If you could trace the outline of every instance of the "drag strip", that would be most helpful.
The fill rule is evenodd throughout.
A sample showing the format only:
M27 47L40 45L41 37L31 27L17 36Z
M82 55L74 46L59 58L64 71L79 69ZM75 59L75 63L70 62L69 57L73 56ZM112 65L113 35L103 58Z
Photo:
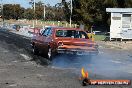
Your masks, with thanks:
M100 53L101 52L98 56L78 57L63 55L58 56L60 57L55 57L51 62L44 58L40 56L34 56L31 51L30 42L30 38L24 36L9 32L9 31L4 29L0 29L0 88L55 88L83 88L80 81L79 80L80 74L80 70L83 66L86 70L88 70L90 78L93 79L122 79L131 79L132 72L131 71L131 66L132 68L131 61L131 56L127 57L127 54L131 55L128 51L128 53L124 53L122 51L118 51L107 49L100 49ZM131 88L131 86L89 86L86 88Z

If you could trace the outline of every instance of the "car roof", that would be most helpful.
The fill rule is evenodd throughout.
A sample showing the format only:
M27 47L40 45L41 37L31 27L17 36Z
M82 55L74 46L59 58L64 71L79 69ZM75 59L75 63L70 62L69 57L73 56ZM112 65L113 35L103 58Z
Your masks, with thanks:
M45 28L53 28L55 30L74 30L85 31L83 29L77 28L73 28L63 27L53 26L49 26Z
M61 27L52 27L56 30L74 30L85 31L79 28L73 28Z

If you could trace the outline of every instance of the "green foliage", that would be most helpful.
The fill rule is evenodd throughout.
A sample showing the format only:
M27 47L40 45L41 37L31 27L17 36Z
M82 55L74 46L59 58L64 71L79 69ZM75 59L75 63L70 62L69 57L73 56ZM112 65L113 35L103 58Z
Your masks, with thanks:
M34 16L33 11L33 10L29 8L27 8L24 13L24 17L25 19L29 19L29 20L33 19L33 14Z
M73 0L73 10L72 17L72 21L77 23L80 24L86 24L84 25L88 28L87 29L91 28L92 25L98 22L102 21L103 15L102 16L103 12L102 9L104 8L103 4L102 6L103 0ZM63 0L63 4L65 8L65 10L64 8L66 15L66 17L69 21L69 15L71 14L70 11L70 7L69 9L70 5L70 2L64 2Z
M132 8L132 0L126 0L125 5L126 7L131 8Z
M132 7L132 0L72 0L73 4L72 22L74 22L80 24L85 24L86 28L89 28L87 29L91 28L92 25L99 24L105 24L107 25L109 21L108 21L110 17L109 14L106 13L106 8L110 8L117 7L117 8ZM70 2L66 2L66 0L62 0L62 1L64 8L65 15L68 22L69 22L69 17L71 13L70 12L70 3L72 2L68 1Z
M32 8L28 8L26 9L22 7L18 4L4 4L4 10L3 8L4 15L4 19L21 19L25 18L23 19L28 19L30 20L36 18L34 19L38 19L40 20L44 19L44 6L42 2L40 1L34 4L36 4L35 11L35 15L34 12L33 7L33 3L31 4ZM46 5L46 19L44 20L50 20L61 21L65 21L65 16L63 11L62 4L60 3L58 3L54 6Z
M86 23L93 24L93 23L101 20L102 19L101 12L102 12L101 9L102 9L101 0L100 1L100 2L97 0L81 0L83 1L80 0L79 2L81 6L80 5L80 9L75 9L75 12L76 10L79 14L83 14L82 15L83 20L87 20L85 21L83 22Z
M7 19L17 19L23 16L20 15L23 13L23 8L21 8L19 4L12 4L14 5L10 4L6 4L2 7L5 7L3 8L4 18Z
M95 35L94 38L95 41L100 41L105 40L106 36L104 35Z

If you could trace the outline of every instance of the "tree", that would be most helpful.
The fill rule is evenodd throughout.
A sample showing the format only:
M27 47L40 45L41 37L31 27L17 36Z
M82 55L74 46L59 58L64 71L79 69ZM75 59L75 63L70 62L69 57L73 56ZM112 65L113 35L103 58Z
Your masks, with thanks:
M51 20L54 21L52 20L57 21L64 21L65 19L64 11L63 10L62 3L58 3L54 6L46 5L46 20Z
M36 6L35 17L37 19L43 19L44 7L42 2L40 0L37 4L36 2Z
M5 4L4 3L3 8L4 19L17 19L15 20L20 19L24 17L24 13L25 9L18 4Z
M24 17L25 18L30 20L33 19L33 14L34 16L33 11L31 8L28 8L25 10Z
M7 19L17 19L15 20L19 19L23 19L23 18L31 20L32 18L33 20L35 15L35 20L36 19L42 20L44 17L44 2L43 4L40 0L39 2L34 3L36 4L36 8L35 13L34 15L34 12L33 8L28 8L26 9L22 7L18 4L4 4L3 8L4 14L4 18ZM50 20L61 21L65 20L65 16L63 11L62 4L60 3L58 3L54 6L50 6L49 4L45 6L46 10L46 20ZM30 4L33 6L33 3Z
M125 1L125 6L128 8L132 8L132 0L125 0L126 2Z
M53 20L60 21L65 21L65 17L63 9L63 7L62 3L58 3L53 7L54 9L55 19Z
M70 8L70 2L66 2L65 0L62 0L62 3L64 7L63 8L64 14L65 12L66 21L69 22L70 22L69 17L70 19L70 13L71 15L70 10L69 6Z
M125 5L125 3L127 1L123 0L117 0L118 7L123 8L127 7Z
M118 0L104 0L102 4L104 5L104 8L108 7L106 8L110 7L108 8L117 7L118 6L117 1Z
M103 10L102 12L103 7L102 5L103 1L104 0L73 0L73 8L72 21L83 24L85 24L87 28L89 28L94 24L101 21L102 20L102 16ZM69 7L70 4L67 2L64 1L62 2L65 8L64 11L67 13L66 16L67 17L69 18L70 12L70 7L69 9L70 5Z
M46 15L45 21L46 20L52 20L59 21L60 19L60 21L65 20L64 16L65 18L64 13L62 8L62 4L60 3L58 3L54 6L50 6L50 4L45 5L46 12L45 16ZM41 19L41 21L44 17L44 2L43 4L40 0L39 2L34 3L36 4L35 10L35 15L34 13L33 11L32 14L33 12L32 16L33 14L32 18L34 18L34 14L35 16L35 19ZM33 9L33 3L30 3L32 6Z

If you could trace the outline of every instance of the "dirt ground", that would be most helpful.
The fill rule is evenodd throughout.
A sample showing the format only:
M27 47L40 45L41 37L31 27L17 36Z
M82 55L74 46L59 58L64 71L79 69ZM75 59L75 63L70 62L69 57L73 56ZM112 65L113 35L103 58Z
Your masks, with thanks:
M57 64L59 64L59 61L56 61L56 59L52 62L40 56L34 56L31 51L30 43L30 39L26 37L15 34L3 29L0 29L0 88L83 88L80 81L79 80L80 75L80 70L77 66L76 69L72 68L65 68L65 69L60 67L60 68L55 65L51 65L51 63L58 62ZM131 88L131 86L88 86L85 88ZM94 76L92 75L90 76L94 78ZM109 51L105 50L103 51L107 51L107 52ZM74 62L72 65L75 64ZM60 62L62 60L61 58ZM102 76L101 76L102 78L104 77ZM68 63L70 64L69 61ZM71 60L70 62L72 62ZM76 70L77 68L78 70ZM64 62L65 64L65 61ZM129 76L128 77L129 79Z

